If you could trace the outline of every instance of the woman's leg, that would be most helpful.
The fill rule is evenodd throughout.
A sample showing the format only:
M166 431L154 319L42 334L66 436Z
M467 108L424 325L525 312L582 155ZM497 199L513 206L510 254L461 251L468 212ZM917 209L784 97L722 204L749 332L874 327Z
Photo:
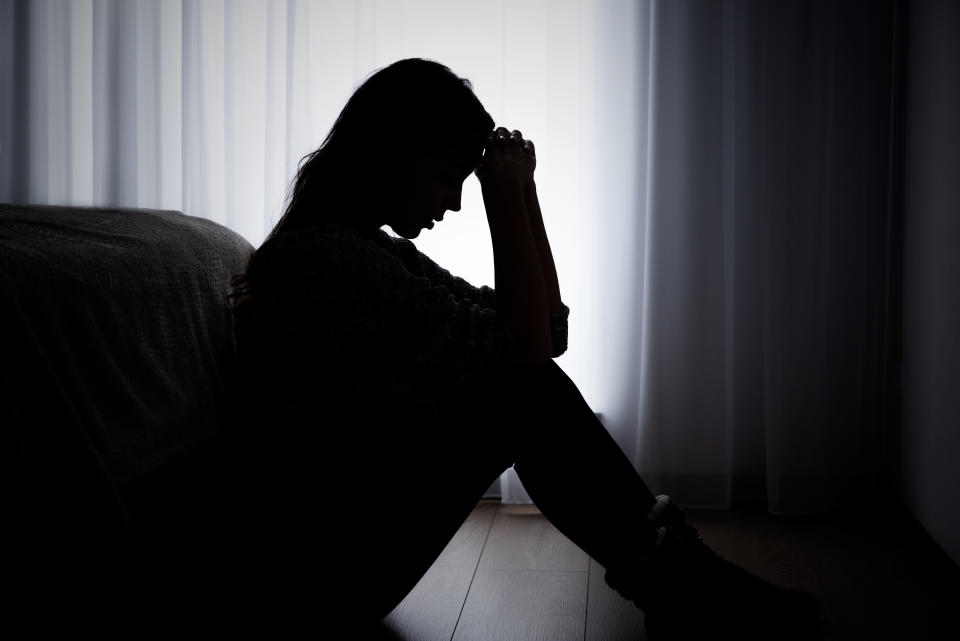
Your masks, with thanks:
M395 418L375 437L380 440L359 458L357 464L342 473L343 498L332 496L326 507L336 515L337 527L330 540L332 549L347 552L333 559L336 574L344 581L343 600L337 607L355 619L378 620L390 613L426 573L474 509L484 493L513 461L496 438L484 438L485 412L475 411L462 403L469 402L466 394L448 400L448 405L437 420L425 422Z
M256 574L288 577L289 581L270 588L278 609L310 611L309 603L298 606L298 597L310 598L310 591L287 588L322 581L334 589L334 598L317 603L348 626L361 619L372 620L386 616L418 582L466 520L486 489L512 464L538 508L562 532L606 568L652 541L654 530L644 519L655 498L564 371L553 360L538 365L508 366L492 371L471 386L446 397L438 419L424 423L388 416L367 442L359 439L346 464L323 455L329 448L321 435L314 444L285 447L279 463L263 463L268 456L263 445L254 448L258 454L241 458L255 461L264 472L246 486L243 496L249 519L241 525L243 541L264 542L257 555L266 556ZM238 558L250 558L238 549Z
M387 458L373 459L360 475L371 480L362 494L370 507L347 532L351 548L371 551L366 557L352 553L352 558L362 558L360 581L351 587L354 598L370 598L365 613L385 616L420 579L459 528L485 490L511 462L537 506L554 525L606 569L618 571L621 594L660 592L655 602L684 611L710 606L708 619L726 617L726 629L742 632L759 608L785 625L796 627L800 618L815 616L820 604L811 595L779 589L716 557L683 523L682 514L651 510L658 502L566 374L552 361L538 365L508 368L484 378L476 387L451 398L444 419L428 426L405 425L398 433L405 436ZM668 628L682 620L668 614ZM665 539L663 524L674 529ZM647 520L652 513L658 514L656 524ZM648 553L653 553L652 565L645 565Z
M363 555L366 575L377 583L357 583L353 589L383 617L403 598L429 568L472 511L486 489L512 464L538 507L557 528L604 566L633 554L656 535L644 518L655 500L623 452L596 417L573 382L553 360L543 364L505 367L484 377L476 385L446 398L439 420L426 424L391 424L390 433L403 436L383 442L351 477L363 499L354 507L365 506L363 510L345 508L353 521L342 544L369 551ZM389 567L389 572L376 573L376 566Z
M636 555L638 549L652 544L656 533L645 517L656 500L574 384L554 361L541 364L505 367L484 377L476 386L447 398L442 419L431 425L394 426L404 437L391 447L379 449L389 456L369 460L363 475L369 482L365 504L377 507L366 514L363 527L350 536L362 539L371 534L369 545L386 553L382 560L393 568L379 587L384 603L396 605L427 570L466 519L487 488L512 463L535 504L556 527L604 567ZM388 531L391 541L381 540Z
M517 369L500 386L507 414L502 419L500 437L511 452L515 469L530 497L551 523L604 567L635 554L641 546L652 545L656 533L645 518L656 500L628 459L586 402L575 384L553 360L546 363Z
M367 466L370 505L376 504L359 536L390 531L395 540L381 544L381 550L392 550L383 562L393 564L392 580L381 587L399 601L431 565L494 480L512 464L538 508L563 533L605 567L634 555L642 546L652 545L655 532L645 518L656 499L567 375L553 360L543 364L505 367L489 374L472 387L446 399L442 419L431 425L407 425L395 431L405 437L385 449L389 456Z
M650 638L687 638L715 635L755 639L816 639L819 600L811 594L770 584L714 554L665 495L655 499L633 467L583 399L575 385L553 361L508 374L500 388L504 403L514 402L514 410L504 417L500 439L509 444L516 470L532 499L547 518L562 532L606 569L605 582L646 611ZM658 625L650 626L651 614Z

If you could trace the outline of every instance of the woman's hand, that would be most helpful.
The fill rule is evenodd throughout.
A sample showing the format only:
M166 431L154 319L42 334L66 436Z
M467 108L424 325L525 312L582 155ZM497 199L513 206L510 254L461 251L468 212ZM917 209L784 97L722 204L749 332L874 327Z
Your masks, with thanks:
M499 127L489 134L485 146L485 152L475 172L484 190L509 191L525 188L532 180L536 164L535 146L532 141L523 139L521 132L517 130L510 132L505 127Z

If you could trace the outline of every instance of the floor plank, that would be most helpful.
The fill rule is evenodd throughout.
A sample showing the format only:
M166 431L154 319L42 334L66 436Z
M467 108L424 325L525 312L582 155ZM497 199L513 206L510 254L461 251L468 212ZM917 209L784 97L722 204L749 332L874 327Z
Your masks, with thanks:
M406 641L450 641L468 593L473 576L498 506L499 501L481 501L442 552L436 561L414 588L383 621L383 626L397 637Z
M462 566L432 566L407 596L383 621L384 626L404 641L450 641L455 629L473 578L473 573Z
M590 563L588 597L586 616L585 641L646 641L647 637L644 625L644 613L632 602L627 600L607 585L603 578L606 569L591 558Z
M533 506L519 506L501 505L494 519L478 568L484 570L588 571L589 556L558 530Z
M452 641L579 641L583 640L587 590L587 572L495 570L477 570L462 614Z
M589 641L644 640L643 613L604 584L603 569L564 537L532 506L505 506L489 502L479 506L418 586L392 615L398 639L493 641L499 639L585 639ZM686 510L689 519L712 549L731 561L768 580L817 594L823 603L823 641L854 641L870 638L960 639L960 619L954 614L960 599L960 578L955 564L929 552L916 530L889 514L781 518L755 509L737 508L729 510Z
M706 544L713 550L730 561L775 584L818 593L821 589L814 567L815 546L809 532L802 529L802 521L783 518L756 511L706 510L691 509L686 511L689 522L695 526Z
M960 639L960 624L955 614L960 595L956 569L949 560L925 554L925 534L910 526L901 515L861 513L804 517L783 517L748 509L721 510L688 510L688 517L711 547L727 559L776 584L800 588L816 594L823 604L821 623L824 641L851 641L870 638Z
M455 566L464 566L469 567L471 571L476 568L491 531L491 527L500 506L499 501L492 501L486 500L480 502L441 553L434 565Z
M813 548L817 550L814 567L823 591L821 596L835 626L828 639L888 638L960 639L960 624L956 612L960 599L960 577L956 568L947 558L930 555L927 534L889 513L819 521L810 531Z

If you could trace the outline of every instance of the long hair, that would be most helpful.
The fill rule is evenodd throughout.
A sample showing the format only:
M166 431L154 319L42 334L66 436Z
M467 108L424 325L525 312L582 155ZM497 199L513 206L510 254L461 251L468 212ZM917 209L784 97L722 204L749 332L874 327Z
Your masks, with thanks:
M319 148L301 159L286 211L267 239L323 220L325 214L336 213L339 208L356 209L370 204L358 201L360 194L371 193L370 184L376 186L403 158L411 160L426 152L461 142L479 140L478 150L482 144L483 136L493 128L494 122L474 93L470 81L457 76L446 66L431 60L412 58L398 61L373 73L355 90Z
M320 147L301 158L284 213L264 242L277 236L323 222L326 216L348 214L361 208L377 206L370 198L376 194L376 187L401 162L410 162L427 153L459 143L476 141L479 152L484 136L493 128L494 122L474 93L471 81L459 77L443 64L422 58L410 58L397 61L372 73L350 97ZM229 296L232 310L249 295L249 278L255 269L256 257L254 252L244 274L236 275L231 282L233 290Z

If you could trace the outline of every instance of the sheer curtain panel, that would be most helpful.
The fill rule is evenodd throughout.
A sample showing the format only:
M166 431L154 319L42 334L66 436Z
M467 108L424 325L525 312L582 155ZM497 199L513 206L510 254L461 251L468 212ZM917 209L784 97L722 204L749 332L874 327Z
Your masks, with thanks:
M635 462L653 487L671 492L681 504L723 507L732 499L764 499L774 513L815 513L841 508L888 492L891 448L884 382L889 331L889 273L895 20L894 2L785 0L781 2L652 2L643 13L649 51L644 120L646 191L639 211L644 221L636 246L637 296L630 384L637 396L622 395L623 410L604 407L604 415L624 417L613 433L634 434Z

